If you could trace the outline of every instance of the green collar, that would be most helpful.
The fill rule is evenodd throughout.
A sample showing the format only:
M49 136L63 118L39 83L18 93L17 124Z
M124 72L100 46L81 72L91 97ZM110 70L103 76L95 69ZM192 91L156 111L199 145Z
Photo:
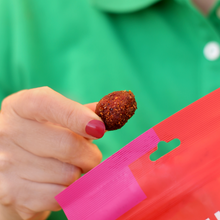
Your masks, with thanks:
M157 2L162 1L160 0L88 0L92 3L91 4L100 9L105 11L119 13L133 12L140 9L148 7Z

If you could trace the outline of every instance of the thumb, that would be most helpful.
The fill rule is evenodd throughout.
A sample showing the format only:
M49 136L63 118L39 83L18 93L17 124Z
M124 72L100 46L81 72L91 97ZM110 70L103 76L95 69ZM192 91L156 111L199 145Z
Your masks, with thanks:
M96 106L98 102L93 102L95 103L90 103L83 105L85 106L94 112L95 112Z

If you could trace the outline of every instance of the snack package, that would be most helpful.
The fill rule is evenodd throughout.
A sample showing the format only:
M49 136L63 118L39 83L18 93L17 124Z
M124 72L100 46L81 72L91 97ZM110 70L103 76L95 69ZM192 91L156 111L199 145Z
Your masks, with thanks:
M220 89L217 89L158 124L141 135L71 185L65 190L55 197L63 209L66 215L69 220L112 220L116 219L121 220L205 220L220 220ZM155 161L150 161L150 155L157 150L157 146L160 141L169 142L174 139L179 139L181 143L177 148Z

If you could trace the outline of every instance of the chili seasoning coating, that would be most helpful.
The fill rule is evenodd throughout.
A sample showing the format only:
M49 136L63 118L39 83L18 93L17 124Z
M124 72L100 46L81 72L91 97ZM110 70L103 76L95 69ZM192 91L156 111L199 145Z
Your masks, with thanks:
M106 130L115 130L120 128L133 116L136 109L137 109L137 105L134 94L130 91L115 91L103 97L99 102L96 107L95 113L102 119L106 127Z

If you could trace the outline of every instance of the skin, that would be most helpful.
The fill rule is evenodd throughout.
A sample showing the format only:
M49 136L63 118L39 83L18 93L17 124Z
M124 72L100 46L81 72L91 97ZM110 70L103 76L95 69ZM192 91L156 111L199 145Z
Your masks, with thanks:
M21 91L8 97L3 101L0 116L0 220L16 220L25 219L41 220L46 219L50 212L60 210L60 208L54 197L81 176L81 173L85 173L100 163L102 156L98 148L91 140L94 138L85 133L85 127L90 120L101 120L94 112L96 103L90 104L85 106L68 99L58 93L47 87Z

